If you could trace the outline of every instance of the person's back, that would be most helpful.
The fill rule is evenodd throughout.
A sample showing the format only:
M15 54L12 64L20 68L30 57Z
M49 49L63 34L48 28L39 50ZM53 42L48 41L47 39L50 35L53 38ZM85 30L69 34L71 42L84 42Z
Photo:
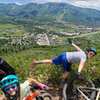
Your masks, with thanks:
M24 97L28 95L30 90L30 86L28 80L26 80L26 81L20 84L20 99L23 100Z
M48 88L47 87L47 85L43 84L32 78L28 78L26 81L20 84L20 100L32 100L31 98L35 97L40 94L39 93L39 92L35 90L40 89ZM31 89L31 87L32 87L32 88ZM23 98L24 98L25 99L23 99ZM27 98L28 99L26 99L26 98Z
M24 100L32 100L36 99L36 98L39 94L39 92L36 92L30 91L29 95L24 98Z
M0 80L4 77L8 75L13 74L15 75L16 74L14 68L7 63L4 59L0 58Z
M81 60L85 62L86 60L86 55L84 51L75 51L73 52L66 52L66 55L68 62L73 63L79 63Z

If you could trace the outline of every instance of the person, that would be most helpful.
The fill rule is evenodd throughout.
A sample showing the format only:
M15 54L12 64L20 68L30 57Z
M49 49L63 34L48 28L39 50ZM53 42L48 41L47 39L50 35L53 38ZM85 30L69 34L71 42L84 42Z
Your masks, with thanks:
M38 90L37 92L35 89L35 91L32 89L30 89L29 95L23 98L25 99L22 100L38 100L35 98L38 98L39 94L40 94Z
M39 98L40 92L38 90L38 89L42 89L36 85L32 85L30 89L29 93L25 98L24 96L23 100L37 100L38 96Z
M80 47L73 43L71 43L73 47L74 46L75 47L77 51L69 52L64 52L57 56L52 59L38 60L40 61L34 60L33 60L30 66L32 67L38 64L49 64L62 65L62 66L64 70L63 77L61 77L65 80L66 80L68 76L71 69L71 65L77 63L79 64L78 71L77 75L78 74L79 76L84 67L86 60L95 56L96 54L96 48L90 48L86 50L86 52L81 49Z
M29 90L30 84L34 84L32 83L36 84L42 88L46 87L47 86L43 84L35 80L36 79L29 78L23 83L20 84L19 79L17 76L15 69L10 65L6 62L8 61L3 60L5 59L0 58L0 88L3 92L5 96L6 99L4 100L22 100L23 97L27 94ZM4 99L4 96L3 97Z
M8 75L12 74L16 75L15 69L10 65L9 65L7 61L6 61L2 58L0 58L0 80L4 77Z
M25 82L21 83L19 87L18 85L19 81L17 76L15 75L9 75L5 77L0 81L0 87L5 94L5 100L24 100L24 99L30 92L31 85L34 85L32 84L36 85L41 89L47 88L47 85L43 84L32 78L28 78ZM20 97L18 93L18 91L20 93Z
M39 92L38 91L35 91L35 87L38 87L39 89L45 89L45 88L48 88L48 86L32 78L28 78L24 83L21 83L20 88L21 88L21 92L20 95L21 95L21 100L23 100L24 97L28 96L31 93L31 91L33 91L32 89L34 88L34 90L36 94L34 94L36 96L36 95L39 95ZM32 89L31 88L32 88Z
M12 66L7 63L7 61L3 60L5 59L0 58L0 87L1 89L5 95L7 99L8 100L13 100L13 98L15 98L19 97L19 89L20 91L19 85L19 81L17 79L15 70ZM7 93L7 89L10 89L7 87L9 83L14 85L10 87L16 87L14 89L16 90L16 94L14 96L10 96L8 92ZM18 81L10 81L14 79L15 79Z
M13 74L11 75L12 74L8 75L1 79L3 80L0 80L0 87L2 91L3 91L5 95L7 100L20 100L17 98L20 98L20 94L19 91L20 93L19 81L17 76Z

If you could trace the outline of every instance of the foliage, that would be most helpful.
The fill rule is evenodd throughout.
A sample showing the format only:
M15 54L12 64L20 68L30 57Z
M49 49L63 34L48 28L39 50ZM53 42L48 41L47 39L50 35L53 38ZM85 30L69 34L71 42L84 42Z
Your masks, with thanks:
M16 23L14 22L18 21L22 23L27 22L34 22L32 21L37 22L37 21L40 22L62 22L64 21L72 23L79 25L83 25L83 24L85 25L92 26L92 27L100 25L99 22L100 24L100 12L96 10L92 9L89 9L76 7L72 5L61 3L53 3L39 4L32 3L24 5L8 4L0 4L0 15L1 17L0 22L3 22L4 24L4 20L7 22Z
M4 5L0 4L0 33L0 55L10 64L15 68L18 75L20 78L21 82L29 76L34 77L40 81L45 82L48 80L53 81L51 82L56 83L60 81L60 77L62 73L62 69L53 65L38 65L32 69L29 68L30 65L33 59L39 60L46 59L50 59L56 56L62 52L68 51L72 51L76 50L72 46L68 44L68 38L71 38L73 41L75 43L81 47L84 51L87 47L95 46L97 49L97 56L93 59L88 61L85 66L86 66L85 71L84 69L83 74L87 76L87 78L90 78L94 80L100 77L100 66L99 68L100 62L100 32L94 32L88 33L86 32L77 36L66 36L58 33L63 32L78 32L78 26L71 24L69 24L69 22L77 24L86 24L92 26L100 24L100 12L95 10L86 9L78 8L70 5L64 4L49 3L45 4L31 4L19 6L14 4L8 5L4 4ZM60 37L59 40L63 41L61 45L51 46L38 46L34 40L34 36L40 33L46 33L47 35L52 37L53 33ZM95 66L95 71L93 75L90 69ZM73 69L77 71L77 66L79 65L72 65ZM94 15L95 13L95 17L94 19Z
M67 51L73 50L75 49L68 47L70 46L50 46L52 47L44 46L36 46L36 47L34 46L33 48L26 50L21 51L16 53L17 52L8 54L3 54L2 57L7 60L9 64L10 64L15 68L17 73L20 77L21 82L22 81L28 77L29 76L34 77L40 81L45 82L48 80L53 81L51 82L55 83L60 81L60 77L62 73L61 69L59 67L57 68L56 66L50 65L37 65L35 68L35 65L31 71L30 72L30 68L29 67L33 59L40 60L44 59L48 59L52 58L57 55L61 53L62 52L66 51L66 48L68 48ZM87 75L90 76L88 77L93 79L94 76L94 79L98 77L99 77L100 74L99 71L100 73L99 69L100 71L99 64L100 64L98 60L97 62L97 58L100 56L98 55L97 54L96 58L91 61L89 61L86 65L86 69L83 71L87 77ZM89 67L90 68L94 66L96 66L96 69L95 76L93 75L90 74L92 73L87 73ZM73 69L77 69L77 67L73 66Z
M6 23L4 24L0 24L0 35L1 37L8 36L22 36L25 32L23 26L19 25L12 24Z

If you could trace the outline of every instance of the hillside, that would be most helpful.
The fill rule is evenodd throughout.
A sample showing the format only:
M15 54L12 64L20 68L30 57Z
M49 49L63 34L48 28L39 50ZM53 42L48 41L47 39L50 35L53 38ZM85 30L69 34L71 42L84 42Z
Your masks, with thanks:
M96 47L97 49L97 53L98 53L96 57L87 63L86 66L87 68L84 70L87 71L89 67L90 68L94 66L96 66L96 75L94 76L90 76L91 78L95 77L93 78L99 77L100 73L100 66L99 68L100 62L100 58L99 60L100 52L100 32L96 32L94 33L83 34L81 35L68 37L66 36L58 36L58 40L62 39L60 40L62 41L59 46L58 44L51 46L39 46L35 44L31 37L23 38L12 38L12 41L7 41L6 39L1 41L0 42L1 47L0 48L0 53L1 57L2 57L8 61L11 65L15 66L17 72L21 79L22 79L26 78L29 73L28 68L33 59L37 59L39 60L48 58L46 59L48 59L53 57L57 55L62 52L67 51L72 51L76 49L68 43L68 38L71 38L75 44L79 45L84 51L87 47ZM33 72L36 76L38 79L43 81L47 79L44 78L47 78L48 80L49 74L47 76L45 72L44 74L44 67L46 68L47 65L40 65L35 69L35 73L33 70ZM56 68L52 69L52 65L48 65L50 66L50 69L45 69L47 72L48 74L49 72L51 76L53 73L57 75L60 74L55 72ZM53 78L54 82L56 80L54 76ZM92 73L88 73L85 75L89 74L90 75ZM20 73L20 69L24 69L21 71ZM57 43L57 38L56 41ZM59 73L59 70L58 71Z
M61 3L51 3L39 4L31 3L29 4L24 5L8 4L0 4L0 22L4 22L6 21L10 22L9 21L13 23L17 21L28 22L37 22L41 21L42 23L42 21L49 22L47 21L58 22L65 22L72 23L78 25L88 25L93 27L96 26L100 25L100 11L94 10L95 9L90 9L82 8L67 4Z
M84 50L88 47L96 47L97 49L97 54L95 58L90 61L86 62L86 67L83 73L86 76L90 76L86 78L88 78L95 79L100 77L100 66L99 68L100 62L100 11L99 11L92 9L88 9L76 7L68 4L60 3L53 3L39 4L35 4L31 3L31 4L22 5L10 4L0 4L0 56L6 60L15 68L18 75L19 77L20 75L20 80L22 81L28 77L31 72L30 71L29 66L33 59L39 59L37 60L45 59L49 59L54 57L62 52L75 50L68 42L69 37L74 43L78 45ZM61 73L61 69L57 69L57 67L53 67L53 65L40 65L33 69L32 70L32 75L37 79L44 82L50 79L57 84L59 80L60 81L59 77ZM95 72L95 74L88 73L89 69L94 67L95 66L96 67ZM77 69L76 65L73 65L73 69Z

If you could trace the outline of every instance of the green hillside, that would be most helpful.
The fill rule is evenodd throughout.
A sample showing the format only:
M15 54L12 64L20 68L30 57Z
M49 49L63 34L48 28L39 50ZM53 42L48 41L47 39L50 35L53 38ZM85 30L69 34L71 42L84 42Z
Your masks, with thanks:
M29 67L33 59L35 59L39 60L52 58L61 53L62 52L75 50L75 48L71 46L68 42L69 37L74 43L75 43L81 47L84 51L87 47L96 47L97 49L97 56L87 62L84 70L83 73L88 78L90 78L94 80L96 78L100 78L100 66L99 68L100 62L100 27L99 29L100 23L100 11L95 10L93 9L89 9L81 8L66 4L62 3L52 3L40 4L36 4L30 3L32 4L20 5L21 6L14 4L0 4L0 56L6 60L15 68L18 75L20 76L20 80L22 81L28 77L30 75L35 78L39 80L44 82L50 79L55 83L56 83L61 80L60 79L61 71L63 69L58 69L56 66L52 65L38 65L37 67L30 70ZM48 36L49 40L51 39L52 40L53 35L58 38L53 38L56 40L54 41L49 41L53 43L55 45L45 46L41 46L37 45L35 36L39 34L43 34L44 33ZM79 32L79 35L62 35L61 32L64 32L75 33ZM93 74L88 70L95 66L96 67L95 69L95 73ZM94 29L89 32L85 29L89 28L86 26L90 26ZM73 69L77 70L77 65L73 65ZM58 41L59 39L60 43L54 42L57 41ZM84 31L82 29L83 27Z
M75 48L68 44L60 46L34 46L29 49L21 50L23 51L15 52L3 53L1 56L5 59L16 69L17 73L20 77L21 80L27 79L25 78L28 77L31 72L31 75L38 79L38 80L43 81L43 82L48 80L49 78L53 80L53 82L55 82L59 81L59 77L57 77L61 75L61 69L57 69L57 67L52 65L39 65L30 72L29 67L33 59L35 59L39 60L53 58L55 56L56 56L62 52L68 51L72 51L76 49ZM80 47L84 50L87 48L85 47L96 47L97 49L97 54L98 52L97 56L90 60L86 63L86 66L83 72L87 76L91 78L92 79L98 78L100 75L100 69L99 65L100 63L99 59L100 53L100 46L99 44L100 42L92 42L87 40L87 37L85 37L80 38L74 38L73 42L77 44L81 46ZM95 72L96 70L95 75L91 74L91 72L89 73L86 72L93 67L95 66L96 67ZM77 69L77 66L79 65L73 65L73 69ZM91 36L95 41L97 37L95 38L93 34L93 38L91 35L90 38L91 40ZM100 36L99 32L97 36L99 35Z
M49 21L56 22L54 21L59 22L63 22L63 21L76 24L77 25L81 25L79 24L84 25L82 24L90 26L96 26L100 25L100 11L98 11L93 9L89 9L77 7L72 5L61 3L51 3L41 4L29 3L31 4L22 5L18 6L20 5L12 4L0 4L0 15L1 17L0 22L4 21L4 20L9 22L13 22L13 23L17 21L22 22L30 22L35 21L35 22L39 21L44 22L42 21L49 22L47 21L51 22Z
M25 34L24 27L20 25L11 24L7 23L3 24L0 24L0 37L5 36L23 36L21 35Z

